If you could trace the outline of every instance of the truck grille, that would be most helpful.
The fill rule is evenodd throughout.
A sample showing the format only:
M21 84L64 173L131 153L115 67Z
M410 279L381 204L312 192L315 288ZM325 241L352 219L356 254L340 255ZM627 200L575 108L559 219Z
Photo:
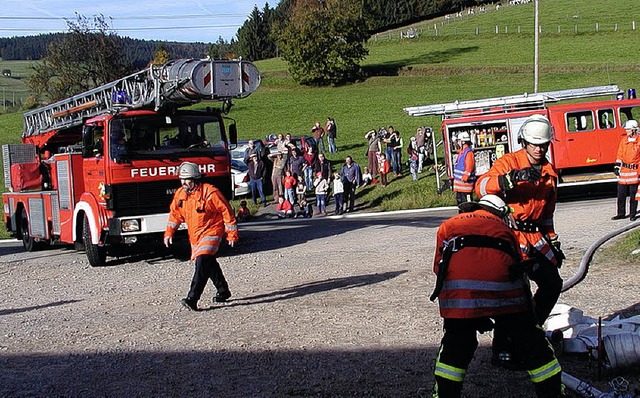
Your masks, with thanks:
M180 181L177 179L149 182L120 184L111 186L111 198L107 204L108 208L115 211L117 217L125 216L167 213L174 194L175 190L180 187ZM210 178L204 178L203 181L212 184L222 191L225 197L229 198L231 186L230 177L212 177Z

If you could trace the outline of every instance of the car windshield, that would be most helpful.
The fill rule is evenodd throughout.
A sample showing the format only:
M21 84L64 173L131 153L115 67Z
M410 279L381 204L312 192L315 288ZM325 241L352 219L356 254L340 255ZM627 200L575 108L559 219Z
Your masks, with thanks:
M248 170L248 167L243 161L235 159L232 159L231 162L231 167L240 171L244 171L243 172Z

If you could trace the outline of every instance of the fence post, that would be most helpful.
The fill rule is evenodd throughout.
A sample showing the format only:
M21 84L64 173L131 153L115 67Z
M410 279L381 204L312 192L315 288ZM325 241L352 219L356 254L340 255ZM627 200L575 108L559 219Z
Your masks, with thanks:
M479 35L479 27L476 27L476 35Z
M495 27L495 33L498 34L499 32L499 28L497 24Z
M521 32L521 27L519 24L517 28L517 33L520 34Z
M577 34L578 30L578 29L577 25L574 25L574 33Z
M636 20L632 21L632 30L634 30L635 32L636 26L635 21Z
M559 24L557 27L558 34L559 33L561 32L561 28Z
M599 24L597 21L595 24L595 31L596 33L599 32Z
M614 31L617 32L618 30L618 25L616 22L614 25Z

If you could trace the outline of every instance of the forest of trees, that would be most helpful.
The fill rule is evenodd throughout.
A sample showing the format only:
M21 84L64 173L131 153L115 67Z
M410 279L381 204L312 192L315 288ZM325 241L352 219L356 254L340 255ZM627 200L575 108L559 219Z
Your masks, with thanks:
M142 40L122 37L123 57L131 63L135 68L140 69L145 67L152 58L155 50L162 45L170 54L172 58L203 58L208 55L211 45L203 43L183 43ZM50 43L56 40L59 40L68 33L58 33L56 34L43 34L35 36L30 36L7 38L0 38L0 57L6 60L39 60L47 56L47 50Z

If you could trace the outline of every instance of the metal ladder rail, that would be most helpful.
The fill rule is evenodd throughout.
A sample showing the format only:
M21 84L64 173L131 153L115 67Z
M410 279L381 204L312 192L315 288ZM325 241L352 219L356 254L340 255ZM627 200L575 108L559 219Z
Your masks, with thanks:
M549 102L555 102L572 99L585 98L619 94L621 91L618 85L609 85L607 86L598 86L575 89L559 90L555 91L499 97L475 100L461 101L456 100L455 102L422 106L408 107L404 108L404 111L411 116L444 115L448 115L470 110L484 110L486 109L513 106L521 107L538 108L542 107Z
M95 116L118 109L113 106L111 96L115 88L121 87L127 89L137 88L135 92L139 93L139 105L146 103L149 99L146 94L149 80L139 78L148 73L148 69L139 72L80 94L24 114L24 126L23 137L27 137L42 134L51 130L59 130L82 124L83 118Z

